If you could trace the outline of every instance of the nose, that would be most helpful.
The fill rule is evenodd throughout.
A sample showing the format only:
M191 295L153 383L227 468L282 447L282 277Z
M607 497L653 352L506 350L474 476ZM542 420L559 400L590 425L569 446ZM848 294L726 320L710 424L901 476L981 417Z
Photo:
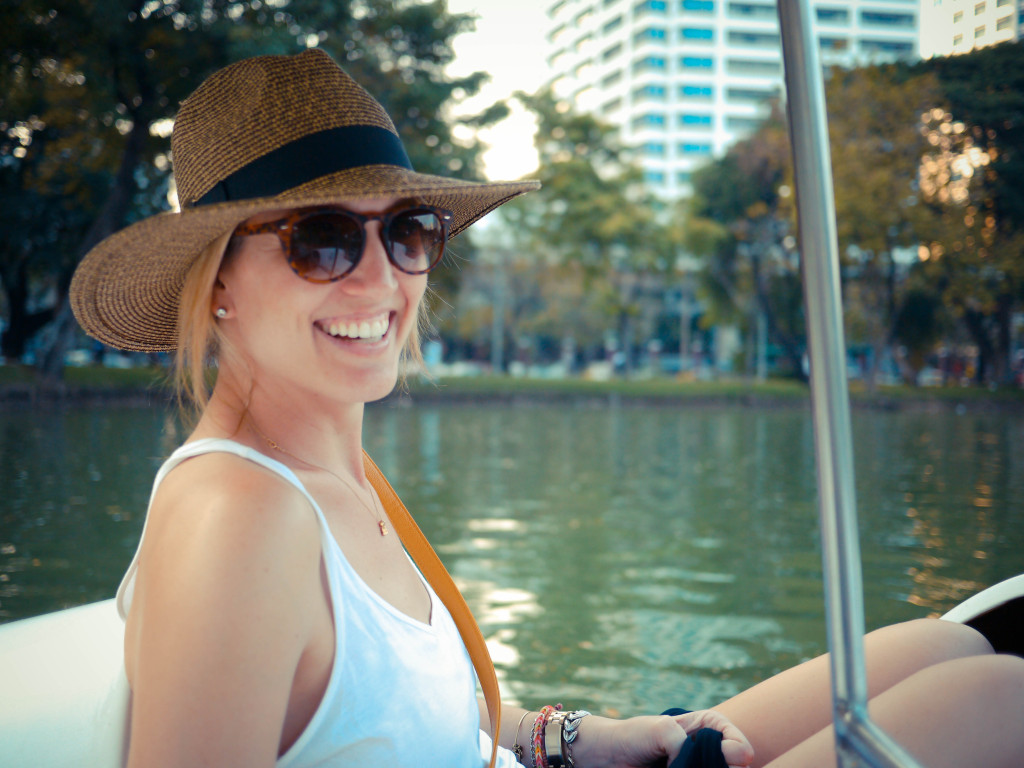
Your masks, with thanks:
M381 221L371 221L366 224L366 237L362 255L356 267L338 283L353 292L391 291L397 286L396 270L391 263L381 237Z

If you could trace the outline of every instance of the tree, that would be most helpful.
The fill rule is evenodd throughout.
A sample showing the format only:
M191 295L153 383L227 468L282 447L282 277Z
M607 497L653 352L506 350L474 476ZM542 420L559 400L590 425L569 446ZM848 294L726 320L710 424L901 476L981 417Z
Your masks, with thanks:
M632 161L631 153L618 142L615 128L589 115L578 114L547 91L532 95L518 93L517 98L538 117L537 143L540 165L537 176L543 183L543 189L519 202L521 223L534 233L536 251L560 266L560 278L576 286L576 293L593 304L608 319L623 354L626 371L632 368L638 323L653 322L651 303L660 302L665 274L674 264L675 248L663 219L666 207L644 187L641 170ZM578 304L562 311L582 311Z
M791 177L789 142L785 121L777 103L773 104L770 114L753 135L736 143L721 157L693 173L694 194L687 205L685 236L688 248L707 264L702 276L702 296L711 309L708 322L741 322L752 336L760 317L766 325L768 338L779 346L794 376L804 380L802 361L805 345L799 287L799 257L792 248L790 191Z
M1013 317L1024 299L1024 193L1019 182L1024 172L1024 44L1017 42L981 49L965 55L931 60L917 65L913 70L931 73L939 80L946 102L924 116L922 130L933 149L922 171L922 187L933 214L934 229L921 239L922 270L940 291L944 303L962 323L980 352L976 380L1009 383L1013 376L1010 362Z
M834 70L827 87L838 234L843 263L845 311L849 340L868 345L872 350L865 380L873 388L879 364L885 355L894 356L895 328L903 300L907 264L900 261L901 253L913 258L919 240L934 226L933 215L920 194L918 178L922 160L931 149L921 131L921 116L943 101L937 78L926 73L909 75L898 66L878 66L849 70Z
M471 16L448 13L444 0L420 4L411 0L342 0L330 3L306 0L25 0L0 7L4 35L0 57L0 174L0 229L17 234L0 249L0 272L10 319L3 336L3 354L18 359L39 327L50 322L49 336L40 355L41 365L51 377L59 375L64 350L74 328L65 297L74 266L92 246L123 225L168 206L165 194L170 170L166 129L180 101L214 70L248 55L295 53L313 44L325 48L388 108L418 170L476 177L478 145L454 141L444 117L446 103L457 96L476 93L486 76L480 73L453 81L443 71L452 57L451 38L472 25ZM481 125L502 115L499 106L476 119Z

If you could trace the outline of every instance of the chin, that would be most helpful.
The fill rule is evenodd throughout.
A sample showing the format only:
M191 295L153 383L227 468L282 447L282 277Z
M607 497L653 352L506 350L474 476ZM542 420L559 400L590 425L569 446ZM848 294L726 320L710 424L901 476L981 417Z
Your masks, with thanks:
M395 389L399 381L397 368L386 373L382 372L375 372L369 375L357 384L353 383L352 389L356 395L356 399L365 403L376 402L389 396Z

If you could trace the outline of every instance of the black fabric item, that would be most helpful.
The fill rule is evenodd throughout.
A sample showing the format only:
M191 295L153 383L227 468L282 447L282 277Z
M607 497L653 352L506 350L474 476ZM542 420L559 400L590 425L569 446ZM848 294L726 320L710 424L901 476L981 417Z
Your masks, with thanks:
M370 125L353 125L334 128L307 135L280 147L247 164L218 183L193 204L197 206L226 201L270 197L326 175L351 168L369 165L393 165L412 170L412 164L399 138L388 130Z
M679 754L668 768L728 768L721 747L723 736L722 732L709 728L703 728L688 736ZM673 708L661 713L665 715L675 716L687 713L685 709Z

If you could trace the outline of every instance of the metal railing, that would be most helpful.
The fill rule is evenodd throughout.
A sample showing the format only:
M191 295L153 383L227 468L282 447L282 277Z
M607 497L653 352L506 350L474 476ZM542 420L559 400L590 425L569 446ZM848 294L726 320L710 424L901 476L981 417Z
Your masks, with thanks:
M832 663L833 704L837 757L839 767L868 766L875 768L918 768L922 767L868 717L867 686L863 641L864 629L863 590L854 487L854 477L839 274L839 255L822 70L815 38L810 0L778 0L790 134L793 151L809 353L825 587L828 640Z

